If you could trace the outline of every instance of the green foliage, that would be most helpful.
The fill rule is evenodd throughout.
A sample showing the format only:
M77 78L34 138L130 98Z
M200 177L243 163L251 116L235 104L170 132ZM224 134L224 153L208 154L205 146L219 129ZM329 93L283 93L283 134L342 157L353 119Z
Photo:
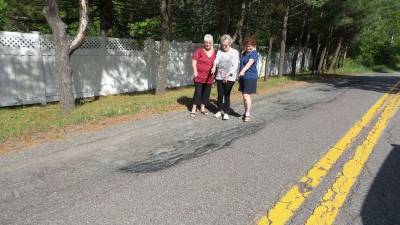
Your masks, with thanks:
M204 34L209 33L214 35L216 43L222 31L234 34L237 28L242 2L246 1L249 7L245 15L243 30L243 35L252 34L256 36L258 45L266 46L270 36L274 37L274 49L278 50L282 28L283 11L288 4L290 9L287 44L288 48L298 47L300 36L304 44L306 33L311 35L309 47L315 48L319 39L321 46L328 45L331 55L340 37L344 40L343 46L348 48L350 56L358 62L368 66L376 64L386 64L394 67L399 62L400 36L400 0L255 0L175 0L172 6L172 36L175 41L184 41L201 42ZM129 37L142 41L148 38L159 39L161 35L160 26L160 0L89 0L89 25L87 33L90 37L100 35L104 11L104 4L111 1L112 8L105 10L112 13L108 22L112 24L112 37ZM0 0L0 28L4 30L26 32L38 31L42 33L50 33L49 27L42 13L45 1L41 0ZM62 20L68 25L68 33L73 36L78 29L79 21L79 9L77 0L57 0L60 6ZM301 26L306 17L306 27ZM227 27L221 23L228 22Z
M361 74L369 72L371 72L371 69L358 62L355 60L351 59L347 59L344 65L344 66L337 70L338 73L351 74Z
M375 0L372 5L374 10L369 9L370 14L366 24L364 26L353 45L351 49L351 56L361 63L367 66L380 65L386 65L395 70L400 62L400 16L398 12L400 11L400 0L381 0L379 1Z
M5 13L7 9L7 2L6 4L5 0L0 0L0 30L3 30L6 23L6 15Z
M161 35L161 23L160 18L148 18L144 20L127 24L129 28L129 33L132 38L139 40L143 40L147 38L158 39Z
M335 71L341 74L362 74L370 72L387 73L393 72L395 68L393 68L387 65L383 64L367 66L357 61L350 58L351 59L347 59L344 66Z

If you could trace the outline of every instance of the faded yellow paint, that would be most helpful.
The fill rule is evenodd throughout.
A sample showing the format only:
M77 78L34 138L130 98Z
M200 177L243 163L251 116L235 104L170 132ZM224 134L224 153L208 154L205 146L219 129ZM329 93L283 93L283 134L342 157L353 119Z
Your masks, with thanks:
M258 225L267 225L269 223L268 220L267 216L264 216L259 220Z
M260 218L257 222L257 225L283 225L287 223L301 206L305 200L312 192L314 188L318 186L329 171L336 162L360 133L381 110L382 107L392 95L389 94L384 94L363 116L360 120L355 123L347 132L332 148L328 150L318 162L314 164L312 168L308 171L307 175L303 176L297 184L290 188L288 192L281 197L274 207L270 209L268 213ZM400 81L394 85L390 91L391 92L400 85Z
M357 180L374 148L388 124L390 120L396 113L400 102L400 95L396 94L395 97L391 98L390 99L379 119L364 141L357 147L353 158L346 162L343 167L341 172L339 172L333 185L328 190L323 197L319 205L315 208L313 212L306 222L306 225L329 225L333 224L339 212L352 188Z

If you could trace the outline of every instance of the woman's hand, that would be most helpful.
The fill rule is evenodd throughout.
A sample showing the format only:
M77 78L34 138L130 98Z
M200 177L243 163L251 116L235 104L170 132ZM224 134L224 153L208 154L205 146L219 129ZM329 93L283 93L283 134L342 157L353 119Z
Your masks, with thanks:
M227 83L228 79L228 76L225 75L223 79L223 83Z
M240 77L244 76L245 72L244 70L241 70L239 74Z
M195 79L198 75L197 71L196 73L195 71L193 74L193 79Z
M213 74L214 75L216 71L216 66L213 66L211 70L211 74Z

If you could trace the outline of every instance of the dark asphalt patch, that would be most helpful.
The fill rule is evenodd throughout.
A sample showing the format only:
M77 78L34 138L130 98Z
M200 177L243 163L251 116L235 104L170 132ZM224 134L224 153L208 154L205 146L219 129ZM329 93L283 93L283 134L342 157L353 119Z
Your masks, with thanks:
M149 158L142 161L135 162L127 166L120 168L121 171L137 173L146 173L155 172L174 166L183 161L189 160L218 150L228 146L234 141L243 137L252 135L263 129L266 125L266 121L255 121L253 122L239 125L231 129L220 131L211 135L184 142L181 142L172 147L171 151L155 154L151 154Z

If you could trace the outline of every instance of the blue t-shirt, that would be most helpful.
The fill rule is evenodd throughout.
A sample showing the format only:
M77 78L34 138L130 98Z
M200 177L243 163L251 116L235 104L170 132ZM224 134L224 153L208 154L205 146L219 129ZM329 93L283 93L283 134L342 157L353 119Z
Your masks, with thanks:
M253 58L254 62L250 68L246 71L243 77L243 79L258 79L258 73L257 66L258 58L258 54L256 50L251 51L253 52L247 53L249 52L244 52L241 58L240 63L240 70L248 63L251 58L252 60Z

